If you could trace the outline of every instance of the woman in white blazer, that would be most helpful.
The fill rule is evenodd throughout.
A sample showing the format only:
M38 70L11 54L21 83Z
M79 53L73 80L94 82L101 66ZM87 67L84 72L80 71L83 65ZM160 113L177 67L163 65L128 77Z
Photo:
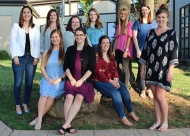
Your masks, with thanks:
M65 31L65 27L61 25L60 26L59 16L56 10L54 9L50 9L47 15L46 20L46 24L45 24L41 27L40 40L40 52L43 53L44 51L49 49L50 45L50 35L51 31L55 29L59 29L62 33L62 35L63 35Z
M25 84L24 95L23 104L22 104L24 112L29 113L30 111L28 107L28 105L32 89L33 81L33 80L38 62L40 57L40 31L38 26L33 23L33 19L32 10L29 6L24 6L21 10L19 20L19 22L14 24L11 31L10 40L10 50L12 58L12 68L14 75L14 98L16 106L16 110L17 114L22 114L22 110L20 104L20 100L21 88L23 79L23 75L25 72Z

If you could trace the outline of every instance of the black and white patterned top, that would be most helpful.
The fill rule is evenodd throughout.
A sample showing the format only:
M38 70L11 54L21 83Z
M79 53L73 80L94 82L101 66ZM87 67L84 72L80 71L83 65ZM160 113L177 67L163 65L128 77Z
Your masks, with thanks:
M167 91L169 91L171 87L171 82L168 82L166 79L167 72L170 65L178 65L178 43L176 33L173 29L169 29L165 32L160 35L157 35L154 29L153 29L149 31L147 35L145 44L144 48L142 52L141 59L140 57L139 62L146 65L146 84L153 84L161 87Z

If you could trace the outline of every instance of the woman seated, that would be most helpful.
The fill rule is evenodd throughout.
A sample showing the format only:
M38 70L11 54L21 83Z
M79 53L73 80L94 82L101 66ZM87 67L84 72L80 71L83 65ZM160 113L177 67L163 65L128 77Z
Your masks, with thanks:
M137 121L140 119L134 114L133 110L129 92L128 91L125 85L120 81L118 77L118 73L116 67L116 63L114 57L113 55L112 57L112 52L110 44L110 40L109 37L104 35L105 36L100 37L99 41L98 50L97 54L96 55L95 77L94 82L94 87L98 90L105 96L111 98L112 98L113 105L123 124L129 126L133 126L133 124L127 119L123 108L123 103L126 108L129 114L128 114L133 120Z
M64 68L67 78L66 76L65 83L65 93L66 97L64 105L64 111L65 123L59 128L58 132L63 135L67 132L70 133L76 133L77 131L71 127L71 122L74 118L80 109L83 100L84 98L85 102L89 103L93 102L95 93L94 94L94 89L92 81L92 72L94 71L95 65L95 53L93 49L93 48L88 45L86 31L84 28L80 27L76 29L75 34L75 44L67 49L64 61Z
M64 79L66 75L65 74L63 70L64 50L62 35L61 31L58 29L56 29L52 31L50 35L51 39L50 48L44 52L42 56L41 69L43 76L40 82L40 96L38 104L38 117L34 119L31 123L28 124L31 126L35 126L34 129L36 130L40 130L43 116L50 110L53 105L55 98L57 98L61 96L64 92Z

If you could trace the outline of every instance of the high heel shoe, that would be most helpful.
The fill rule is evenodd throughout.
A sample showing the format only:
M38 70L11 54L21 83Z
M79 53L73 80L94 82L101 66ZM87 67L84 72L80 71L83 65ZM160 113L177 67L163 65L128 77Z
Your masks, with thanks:
M25 110L25 106L23 106L27 104L22 104L23 109L25 113L30 113L30 110L27 106L27 110Z

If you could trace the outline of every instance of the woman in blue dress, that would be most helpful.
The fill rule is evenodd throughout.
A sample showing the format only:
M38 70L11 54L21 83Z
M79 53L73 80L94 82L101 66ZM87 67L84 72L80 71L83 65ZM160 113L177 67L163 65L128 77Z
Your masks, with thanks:
M30 123L28 125L35 126L34 129L36 130L40 130L43 116L50 110L53 105L55 98L57 98L61 96L64 92L64 82L65 74L63 70L64 51L62 35L61 31L58 29L56 29L52 31L50 35L51 39L51 42L49 50L47 50L43 53L42 58L41 69L43 76L40 82L40 96L38 104L38 117Z

